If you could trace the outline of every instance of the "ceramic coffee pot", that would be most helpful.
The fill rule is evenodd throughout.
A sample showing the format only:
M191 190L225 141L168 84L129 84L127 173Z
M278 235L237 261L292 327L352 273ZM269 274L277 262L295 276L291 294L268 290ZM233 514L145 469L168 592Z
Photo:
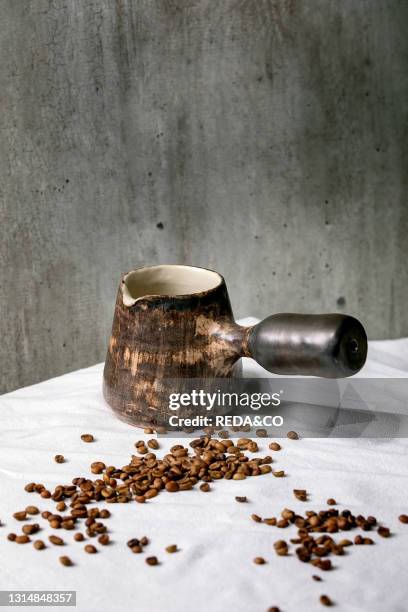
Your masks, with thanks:
M239 326L234 320L225 282L220 273L202 268L179 265L159 265L133 270L122 277L117 295L113 324L104 370L104 398L120 418L134 425L155 427L166 425L168 418L168 387L161 383L169 379L189 378L203 379L239 376L241 371L240 357L252 357L266 370L282 375L300 375L336 378L351 376L360 370L365 362L367 351L367 338L363 327L358 320L350 316L339 314L304 315L300 314L275 314L250 327Z

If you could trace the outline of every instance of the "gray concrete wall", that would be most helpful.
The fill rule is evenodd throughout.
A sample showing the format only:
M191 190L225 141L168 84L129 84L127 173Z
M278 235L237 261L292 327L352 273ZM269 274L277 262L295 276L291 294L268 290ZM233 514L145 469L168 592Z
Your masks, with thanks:
M0 390L5 391L100 361L104 356L120 272L146 264L178 262L212 267L225 274L236 316L262 316L279 311L347 311L362 318L371 338L408 335L407 200L408 1L392 0L0 0L0 195L1 199L0 286Z

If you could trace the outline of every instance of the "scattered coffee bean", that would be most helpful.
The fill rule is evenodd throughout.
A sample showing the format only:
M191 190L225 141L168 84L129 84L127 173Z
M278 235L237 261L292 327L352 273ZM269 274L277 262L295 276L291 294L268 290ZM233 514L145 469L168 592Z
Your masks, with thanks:
M335 499L331 498L330 498L328 499L327 499L326 503L331 506L333 505L337 505L337 503Z
M27 535L31 535L37 533L40 529L40 528L39 524L35 523L33 524L29 524L23 525L22 529L23 533Z
M110 543L110 539L108 534L103 534L99 536L98 541L100 544L105 546L109 544Z
M105 463L98 461L97 462L93 462L90 467L91 467L91 472L95 474L101 474L106 468L106 467Z
M105 519L110 517L111 515L110 511L106 509L102 509L100 512L100 518Z
M50 517L52 513L48 511L44 511L41 513L41 517L45 519L46 520Z
M41 490L40 495L42 498L46 498L46 499L51 497L51 492L46 489L42 489L44 490Z
M153 434L154 432L154 430L152 428L148 427L149 428L144 428L144 433L147 434Z
M269 448L274 451L278 451L281 450L281 445L279 443L275 442L271 442L269 445Z
M404 524L408 524L408 515L404 514L401 514L399 517L399 521Z
M253 521L260 523L262 522L262 518L256 514L252 514L251 517Z
M159 445L158 441L154 438L150 439L149 439L147 443L147 446L152 449L155 450L159 449Z
M81 440L87 443L89 443L94 442L94 436L91 434L82 434L81 436Z
M86 552L89 554L93 554L97 553L97 550L95 546L91 544L86 544L84 548L85 552Z
M175 481L170 481L166 483L165 488L168 492L175 492L179 491L179 486L177 482Z
M320 598L320 603L325 606L332 606L333 604L332 600L326 595L321 595Z
M27 506L25 510L26 513L31 515L35 515L39 514L39 510L36 506L30 505L31 506Z
M35 483L28 483L24 488L26 492L30 492L30 493L35 491Z
M322 578L320 576L316 575L312 575L313 580L318 581L322 581Z
M42 550L46 548L45 543L41 540L36 540L33 545L36 550Z
M299 501L303 501L306 502L307 500L307 492L306 490L294 489L293 491L294 495Z
M258 565L265 564L266 562L264 558L262 557L255 557L253 561L254 563Z
M267 430L265 429L257 429L255 433L257 437L267 437Z
M158 560L156 556L150 556L152 557L147 557L145 560L148 565L153 566L158 565Z
M7 535L7 539L10 541L15 541L17 536L16 535L15 533L10 533Z
M50 535L49 538L48 538L51 543L55 545L60 546L64 545L64 540L61 538L55 535Z
M26 511L18 511L13 514L13 516L16 520L21 521L25 520L27 519L27 515Z
M27 543L31 541L29 536L25 534L23 535L17 535L15 539L15 542L19 544L23 544Z
M289 431L287 434L287 438L291 439L292 440L298 440L299 438L298 433L294 431Z
M60 556L59 559L60 563L65 566L72 566L73 564L71 560L68 556Z
M83 541L85 539L83 534L79 532L77 532L74 536L74 540L78 542Z
M66 506L65 502L61 501L56 504L56 509L58 512L62 512L66 510Z
M266 612L280 612L280 608L275 606L271 606L273 607L268 608L268 611Z
M200 490L203 492L209 492L210 490L210 485L207 483L202 483L204 484L200 485Z
M177 545L173 544L166 547L166 551L169 553L174 553L178 551L178 549Z
M274 543L274 547L275 551L278 556L286 556L288 553L288 546L285 540L279 540Z
M377 531L380 536L384 538L386 538L390 537L391 533L389 528L382 526L380 526Z
M244 503L247 502L247 497L245 496L237 496L236 495L235 500L240 503Z
M273 476L280 478L280 477L284 477L285 475L285 474L284 470L280 470L278 471L272 471Z
M56 454L54 458L55 462L60 464L65 462L65 457L63 455L59 454Z

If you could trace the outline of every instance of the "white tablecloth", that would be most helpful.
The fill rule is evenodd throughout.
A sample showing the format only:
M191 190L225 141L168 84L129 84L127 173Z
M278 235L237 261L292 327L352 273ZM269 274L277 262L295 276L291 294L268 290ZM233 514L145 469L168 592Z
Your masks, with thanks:
M397 517L408 510L408 440L320 439L282 440L283 451L274 454L275 468L286 470L288 477L279 479L268 475L243 481L217 481L209 494L197 490L175 494L163 493L146 504L121 504L108 506L114 516L107 521L113 543L94 556L84 553L82 543L73 542L73 532L63 532L68 543L63 549L50 545L43 551L34 551L32 544L18 545L7 540L5 535L22 527L11 515L31 503L52 511L54 503L26 493L23 488L28 481L41 482L51 488L60 483L69 483L74 476L89 475L89 464L97 459L118 466L128 462L136 440L150 437L116 419L104 403L101 392L102 363L0 397L1 430L0 437L0 557L0 590L77 590L77 609L86 612L112 612L116 610L147 610L164 612L205 611L264 612L273 604L288 612L321 610L319 594L327 593L342 610L401 611L408 609L408 589L406 577L408 546L408 526L401 524ZM296 529L282 530L251 521L250 513L275 517L285 506L298 511L324 508L327 497L334 497L339 503L339 509L349 508L355 514L373 514L391 528L394 536L386 540L374 535L376 547L353 546L344 557L334 557L336 569L322 574L324 582L313 582L311 575L318 572L309 565L300 563L293 555L286 558L276 556L272 549L275 539L294 537ZM368 376L408 376L408 340L371 342L368 362L362 374ZM144 535L151 539L147 552L160 558L161 566L147 567L143 555L132 554L126 546L127 539ZM306 488L310 493L310 502L303 503L293 498L293 488ZM60 554L70 555L76 567L62 567L57 560ZM80 436L84 431L94 434L96 441L92 444L81 443ZM246 372L258 376L261 370L249 360L245 360ZM171 556L163 549L175 542L181 551ZM60 452L67 458L66 463L56 464L52 458ZM262 555L268 562L262 566L255 566L252 559ZM250 502L242 505L234 500L235 495L246 495ZM268 454L268 440L259 440L260 452ZM175 442L160 440L162 452ZM44 530L40 537L47 538L49 531Z

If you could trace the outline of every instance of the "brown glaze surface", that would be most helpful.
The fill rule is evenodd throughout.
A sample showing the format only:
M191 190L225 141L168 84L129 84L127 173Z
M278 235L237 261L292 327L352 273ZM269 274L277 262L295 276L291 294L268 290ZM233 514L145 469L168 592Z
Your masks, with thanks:
M165 426L169 415L168 400L169 390L164 383L165 379L188 378L223 378L241 374L240 357L248 355L247 340L249 329L235 324L224 278L220 277L220 284L214 288L200 293L180 296L147 296L140 298L131 306L124 306L122 288L124 276L117 294L113 325L104 370L104 397L119 418L137 426Z

